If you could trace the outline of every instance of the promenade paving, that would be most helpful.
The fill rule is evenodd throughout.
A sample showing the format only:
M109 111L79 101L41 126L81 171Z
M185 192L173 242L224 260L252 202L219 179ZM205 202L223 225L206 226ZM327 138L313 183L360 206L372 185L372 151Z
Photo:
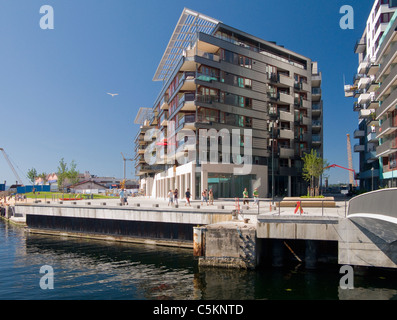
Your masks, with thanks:
M187 206L185 199L179 200L178 209L173 205L168 205L168 200L160 199L153 199L146 197L128 197L128 203L122 208L137 208L138 203L142 209L149 208L152 210L160 210L164 209L171 210L184 210L202 212L231 212L236 209L236 201L233 199L221 199L215 200L213 205L208 205L198 200L191 200L191 206ZM294 214L295 208L291 207L271 208L271 199L260 199L259 204L259 208L254 204L253 200L249 200L249 205L243 205L240 198L239 205L243 215L269 215L292 216L299 217L301 214ZM303 201L303 212L302 216L313 216L336 217L344 218L348 208L348 201L335 201L336 207L321 207L321 201L319 201L319 207L305 207ZM120 206L120 200L116 198L114 199L95 199L72 201L79 205L83 205L89 202L93 205L100 205L103 203L110 207L115 206ZM27 199L16 203L35 203L35 199ZM14 199L7 202L14 206ZM41 203L45 203L45 199L36 199L41 201ZM67 205L70 201L64 201L63 204ZM59 203L59 201L50 201L50 203ZM52 200L47 198L47 201ZM158 204L158 207L153 206Z

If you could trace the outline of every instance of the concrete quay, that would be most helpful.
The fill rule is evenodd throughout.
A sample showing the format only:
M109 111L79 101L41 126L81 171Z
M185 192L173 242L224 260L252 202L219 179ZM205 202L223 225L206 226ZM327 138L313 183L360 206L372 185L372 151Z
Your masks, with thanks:
M217 200L210 207L198 201L192 201L190 206L186 206L184 200L179 201L179 206L169 206L167 201L138 197L128 199L128 205L121 205L119 199L67 201L32 201L15 204L14 213L10 220L26 223L27 229L31 232L68 236L74 236L115 241L124 241L191 248L199 259L199 265L220 267L253 269L267 263L277 267L291 259L304 264L308 268L315 268L319 262L333 261L339 264L396 268L397 259L390 252L394 247L381 247L374 243L374 239L346 217L349 209L349 201L336 201L334 206L307 207L302 203L303 213L294 214L296 208L279 206L271 207L270 199L261 199L259 207L250 202L249 207L240 205L242 212L235 214L236 206L234 200Z

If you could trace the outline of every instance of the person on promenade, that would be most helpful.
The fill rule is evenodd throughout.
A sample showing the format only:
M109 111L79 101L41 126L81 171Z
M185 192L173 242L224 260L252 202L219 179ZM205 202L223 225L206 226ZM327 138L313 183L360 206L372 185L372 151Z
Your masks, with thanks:
M246 187L243 192L243 204L245 204L249 205L248 198L248 192Z
M173 204L173 195L172 190L169 190L168 197L169 201L168 202L168 207L171 203L171 207Z
M212 188L209 190L209 205L213 205L214 197L213 191Z
M202 196L202 200L201 205L203 205L204 200L208 206L207 191L207 189L205 189L204 191L203 189Z
M191 206L190 201L190 197L191 195L188 187L187 190L185 194L186 200L185 206L189 205L190 206Z
M125 201L125 194L123 189L122 188L119 194L121 204L124 205Z
M258 188L255 188L253 193L254 203L254 204L259 205L258 197L259 198Z
M178 189L175 189L174 194L174 199L175 205L178 205Z

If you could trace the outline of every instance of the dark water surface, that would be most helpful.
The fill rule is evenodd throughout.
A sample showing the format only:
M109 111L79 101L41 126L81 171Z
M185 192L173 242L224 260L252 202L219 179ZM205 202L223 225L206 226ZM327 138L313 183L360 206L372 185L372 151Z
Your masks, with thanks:
M344 290L339 287L340 275L338 266L321 267L313 271L306 270L301 266L293 266L281 268L268 268L252 271L213 269L200 269L190 250L146 245L130 244L28 234L21 228L0 220L0 300L9 299L14 300L33 299L48 300L84 299L99 300L233 300L269 300L292 299L306 300L381 299L388 300L397 298L397 272L389 270L378 270L356 275L354 279L354 290ZM40 272L40 268L45 265L52 267L54 288L45 290L40 287L40 280L45 274Z

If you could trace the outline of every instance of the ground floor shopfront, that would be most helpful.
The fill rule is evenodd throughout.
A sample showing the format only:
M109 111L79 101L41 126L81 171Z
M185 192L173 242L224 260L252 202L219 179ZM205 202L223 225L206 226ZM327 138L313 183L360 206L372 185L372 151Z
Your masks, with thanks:
M154 198L166 199L169 190L173 190L178 189L179 196L182 200L188 187L193 199L201 199L201 194L204 189L213 190L215 199L224 198L242 198L242 193L246 187L251 199L254 189L258 188L259 198L268 198L272 197L272 174L266 165L253 165L249 173L241 174L236 174L236 165L232 164L205 164L197 165L192 162L184 165L172 167L154 176L141 179L140 188L144 191L145 195ZM274 176L274 194L276 197L281 196L294 196L307 194L306 186L301 176L282 176L277 173Z

